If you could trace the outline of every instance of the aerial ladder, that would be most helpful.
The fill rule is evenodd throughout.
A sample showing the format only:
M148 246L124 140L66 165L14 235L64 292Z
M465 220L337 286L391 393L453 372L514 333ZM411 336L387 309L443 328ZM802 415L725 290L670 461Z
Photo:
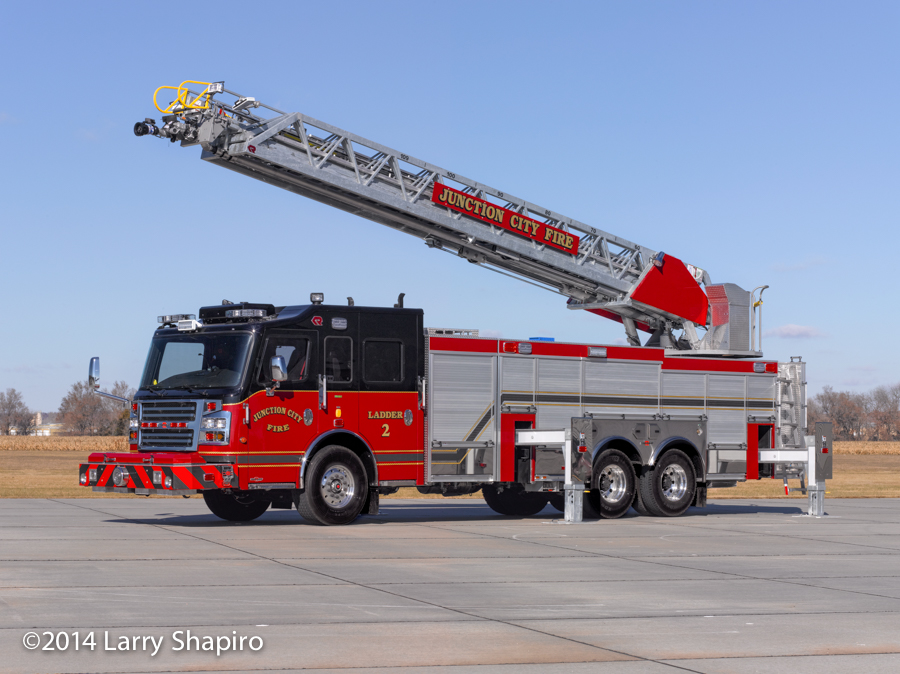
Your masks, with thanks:
M665 348L668 355L760 357L756 334L756 314L765 285L749 293L732 283L712 284L708 273L703 269L609 233L522 198L297 112L287 113L225 88L223 82L187 81L178 86L161 86L154 94L154 104L162 116L159 126L151 117L134 125L136 136L150 135L202 148L201 159L421 238L427 246L457 255L471 263L523 280L567 297L569 309L583 309L623 324L629 344ZM650 333L643 343L637 331Z

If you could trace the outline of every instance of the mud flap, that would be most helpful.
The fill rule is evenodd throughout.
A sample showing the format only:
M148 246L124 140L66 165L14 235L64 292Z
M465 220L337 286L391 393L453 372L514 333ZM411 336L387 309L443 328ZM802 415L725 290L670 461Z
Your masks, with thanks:
M368 498L362 510L362 514L367 515L378 515L379 512L380 496L377 488L369 488L368 493Z
M694 499L692 503L692 507L698 507L702 508L707 506L707 483L697 483L695 490Z

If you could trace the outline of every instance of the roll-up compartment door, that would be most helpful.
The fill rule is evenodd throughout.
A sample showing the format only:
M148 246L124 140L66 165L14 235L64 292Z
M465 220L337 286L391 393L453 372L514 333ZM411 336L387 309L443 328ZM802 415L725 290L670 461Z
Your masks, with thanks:
M496 355L484 355L432 352L430 356L430 393L429 426L430 478L476 476L480 479L493 478L495 465L495 437Z

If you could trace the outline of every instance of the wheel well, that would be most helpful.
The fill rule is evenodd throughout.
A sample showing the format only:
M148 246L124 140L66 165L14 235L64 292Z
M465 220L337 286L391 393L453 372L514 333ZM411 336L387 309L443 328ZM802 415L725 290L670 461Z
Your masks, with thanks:
M616 449L624 453L633 464L640 466L642 462L639 454L636 448L628 441L620 438L615 438L607 441L600 445L594 455L594 459L607 449Z
M658 462L663 455L672 450L677 449L683 452L690 460L694 468L696 481L701 482L705 481L705 476L703 466L703 462L697 449L691 444L684 441L676 441L667 445L655 458L654 463Z
M324 447L332 445L339 445L345 447L356 454L360 459L365 467L370 485L378 485L377 465L370 449L362 439L352 433L338 432L327 434L320 438L306 453L303 460L303 466L308 465L308 460Z

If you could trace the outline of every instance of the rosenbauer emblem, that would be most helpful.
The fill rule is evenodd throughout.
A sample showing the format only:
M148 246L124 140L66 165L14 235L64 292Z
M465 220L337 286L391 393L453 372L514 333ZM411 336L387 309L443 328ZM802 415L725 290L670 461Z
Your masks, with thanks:
M315 316L313 317L312 317L311 321L314 326L319 326L319 327L323 325L323 318L320 316Z

